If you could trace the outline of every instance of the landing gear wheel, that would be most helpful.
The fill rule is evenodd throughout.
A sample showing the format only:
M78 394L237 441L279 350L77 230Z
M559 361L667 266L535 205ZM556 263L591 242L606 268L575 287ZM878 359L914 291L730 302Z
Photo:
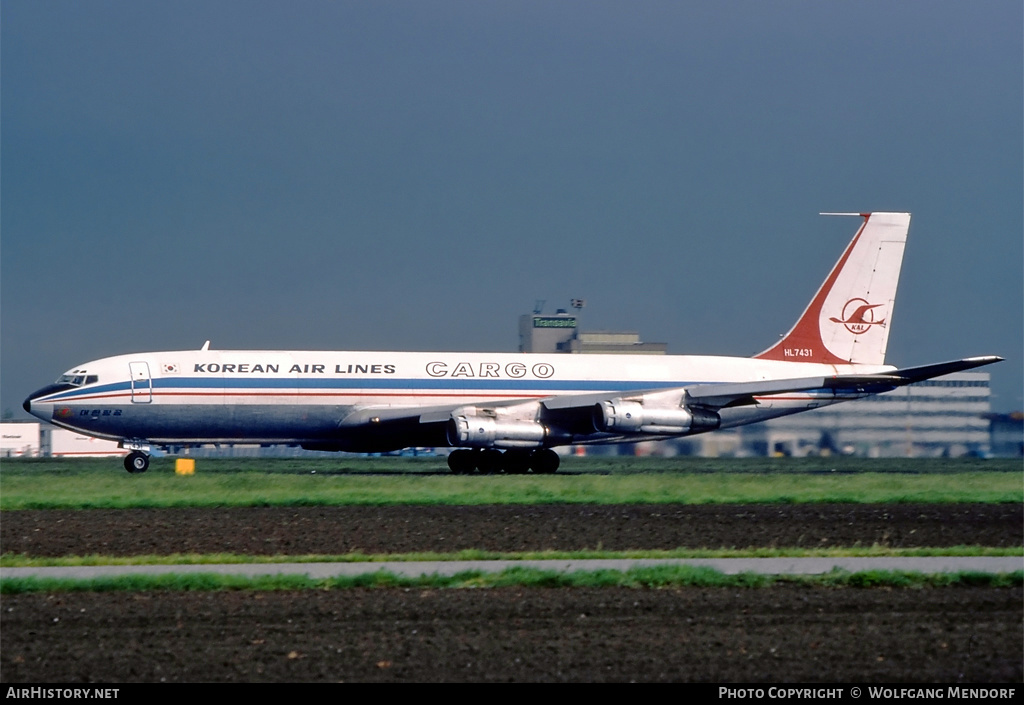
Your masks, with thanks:
M475 460L472 451L465 449L458 449L452 451L449 455L447 461L449 467L454 474L471 474L475 467Z
M125 457L124 462L124 466L127 471L132 474L143 473L148 469L150 460L148 455L138 451L134 451Z
M560 459L557 453L550 449L542 449L533 452L530 457L530 466L534 473L543 474L554 474L557 470L560 463Z
M479 451L477 458L477 466L481 474L495 474L501 472L503 461L503 455L501 451L490 449Z
M506 473L511 474L524 474L528 472L530 461L530 453L522 451L509 450L505 452L501 462Z

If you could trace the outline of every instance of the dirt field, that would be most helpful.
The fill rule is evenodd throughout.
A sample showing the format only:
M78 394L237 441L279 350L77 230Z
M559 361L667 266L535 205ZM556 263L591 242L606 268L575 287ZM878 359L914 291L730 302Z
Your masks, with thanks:
M3 596L0 606L0 682L305 681L414 681L1021 682L1024 677L1024 594L1020 588L835 589L782 586L765 589L629 589L347 590L276 593L80 593ZM506 551L543 549L870 545L876 543L892 546L1024 545L1024 514L1018 505L553 506L335 508L4 512L0 517L0 546L4 552L49 556L96 553L120 555L223 551L251 554L385 552L478 548Z
M1012 504L881 504L705 505L561 505L427 506L168 509L3 512L0 516L0 546L4 552L37 556L102 554L119 556L150 554L229 552L254 555L299 554L390 553L476 549L496 551L571 550L602 547L606 550L783 546L787 547L882 546L903 547L972 545L1024 546L1024 506Z

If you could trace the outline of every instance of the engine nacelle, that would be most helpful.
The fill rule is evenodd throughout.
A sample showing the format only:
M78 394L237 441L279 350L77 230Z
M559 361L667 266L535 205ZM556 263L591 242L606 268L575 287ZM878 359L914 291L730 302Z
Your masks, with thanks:
M674 407L646 407L638 402L615 399L596 404L593 411L593 423L596 430L610 433L676 435L709 431L717 429L721 422L720 417L714 412L698 408Z
M529 421L499 421L494 418L485 416L453 415L447 424L447 440L451 446L485 448L540 448L548 431L542 424Z

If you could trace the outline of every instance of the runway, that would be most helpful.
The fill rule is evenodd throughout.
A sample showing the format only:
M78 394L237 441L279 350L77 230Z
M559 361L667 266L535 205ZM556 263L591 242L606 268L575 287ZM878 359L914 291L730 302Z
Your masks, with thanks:
M859 572L877 570L932 574L964 572L1007 573L1024 570L1024 556L986 557L941 556L937 557L864 557L664 559L504 560L450 561L414 561L208 564L42 567L1 568L0 578L38 577L42 578L87 579L119 576L211 573L221 575L261 576L272 575L305 575L313 579L355 576L377 572L387 572L401 577L448 576L471 571L494 573L516 568L526 568L564 573L610 570L624 572L634 568L673 566L705 567L727 574L754 573L764 575L813 575L834 571Z

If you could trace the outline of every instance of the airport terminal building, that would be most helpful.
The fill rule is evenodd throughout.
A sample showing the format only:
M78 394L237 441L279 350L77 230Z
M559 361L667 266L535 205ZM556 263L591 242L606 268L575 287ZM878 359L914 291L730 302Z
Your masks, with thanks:
M772 420L741 429L739 445L752 455L795 455L843 454L870 457L928 457L976 455L985 456L991 453L990 416L990 373L965 372L953 374L914 384L883 394Z

